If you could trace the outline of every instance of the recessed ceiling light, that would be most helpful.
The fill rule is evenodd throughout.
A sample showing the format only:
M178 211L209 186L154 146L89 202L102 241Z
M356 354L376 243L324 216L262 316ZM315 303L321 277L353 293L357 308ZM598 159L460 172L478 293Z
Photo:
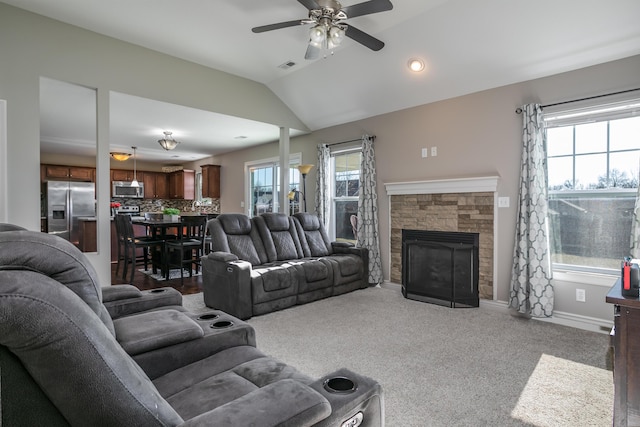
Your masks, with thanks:
M413 58L408 61L408 66L411 71L415 72L419 72L423 71L425 67L425 62L420 59Z

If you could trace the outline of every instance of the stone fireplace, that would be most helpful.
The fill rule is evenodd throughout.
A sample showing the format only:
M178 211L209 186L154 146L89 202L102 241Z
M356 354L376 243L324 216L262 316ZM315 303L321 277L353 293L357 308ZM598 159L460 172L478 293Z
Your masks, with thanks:
M497 176L411 182L389 183L384 185L390 198L389 212L390 216L390 280L395 283L402 283L403 276L402 253L402 238L403 230L415 230L468 233L477 233L479 237L478 264L478 289L480 298L492 300L494 296L493 282L495 257L494 245L497 181Z

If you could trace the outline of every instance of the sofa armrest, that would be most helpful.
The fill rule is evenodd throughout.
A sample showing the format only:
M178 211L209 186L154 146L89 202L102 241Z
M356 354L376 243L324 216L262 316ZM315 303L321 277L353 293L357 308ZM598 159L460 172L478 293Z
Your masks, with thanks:
M212 252L206 256L212 260L214 260L224 262L238 261L239 259L237 256L231 253L225 252L215 251L217 252Z
M181 427L230 426L250 426L254 425L269 426L294 426L299 427L312 426L325 419L331 414L331 406L326 398L310 387L292 379L284 379L258 389L226 404L191 419L181 425Z
M203 293L205 305L209 307L223 311L242 320L249 319L253 315L252 308L251 272L253 268L249 262L240 260L233 254L222 252L213 252L201 258L203 274Z
M182 306L182 295L175 289L168 287L158 288L150 290L141 291L131 285L123 284L125 285L114 285L102 288L103 303L112 319L116 319L125 316L159 308L172 308L178 306Z

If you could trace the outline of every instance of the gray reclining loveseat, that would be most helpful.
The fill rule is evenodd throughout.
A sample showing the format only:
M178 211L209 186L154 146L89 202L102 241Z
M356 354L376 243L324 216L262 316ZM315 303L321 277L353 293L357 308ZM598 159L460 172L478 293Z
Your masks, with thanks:
M343 369L319 379L310 378L291 367L265 355L256 348L253 328L240 320L218 310L198 315L177 307L132 314L113 320L102 302L102 293L94 270L83 254L68 242L56 236L30 231L9 231L0 233L0 426L89 426L335 426L348 425L377 426L385 424L381 388L375 381Z
M368 251L362 248L356 248L353 244L330 241L322 223L316 215L308 213L298 213L292 216L281 213L265 213L252 218L242 214L222 214L208 222L207 227L211 235L212 252L202 257L204 301L207 306L221 310L239 318L243 319L332 296L368 287Z

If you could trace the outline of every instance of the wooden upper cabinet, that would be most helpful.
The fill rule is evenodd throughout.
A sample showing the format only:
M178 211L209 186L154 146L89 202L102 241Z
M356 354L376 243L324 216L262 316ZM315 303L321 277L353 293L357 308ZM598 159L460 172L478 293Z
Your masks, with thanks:
M168 185L168 174L163 172L144 172L144 197L147 198L164 199L169 198Z
M125 170L111 169L111 181L124 181L126 182L133 181L134 177L134 170ZM144 180L143 172L139 171L136 171L137 179L139 182Z
M209 198L220 198L220 165L202 165L202 197Z
M48 180L70 180L91 182L95 182L95 168L85 167L81 167L58 165L42 165L43 170L42 177L43 181Z
M169 198L174 199L195 200L195 170L181 170L179 171L171 172L169 175Z

